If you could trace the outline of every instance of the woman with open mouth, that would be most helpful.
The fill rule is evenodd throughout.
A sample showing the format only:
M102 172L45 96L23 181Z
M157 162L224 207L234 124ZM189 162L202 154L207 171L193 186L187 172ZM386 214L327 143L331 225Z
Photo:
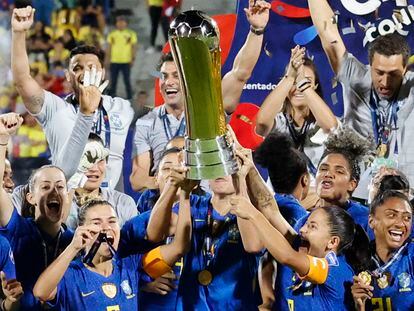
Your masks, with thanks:
M414 270L413 266L414 258L414 245L410 237L412 225L412 206L408 198L403 193L395 190L387 190L379 194L372 202L369 217L369 226L374 231L375 239L371 244L372 260L369 268L355 276L352 291L356 309L361 311L368 310L414 310L414 296L412 293L412 288L414 284Z
M64 173L57 166L44 166L34 172L29 180L28 191L26 198L33 208L31 217L25 218L19 214L22 202L18 200L12 200L6 191L0 186L0 234L8 239L15 258L17 278L21 281L24 293L20 301L20 310L38 310L42 307L33 295L32 290L35 282L41 273L59 254L71 241L74 232L61 225L69 207L69 201ZM19 127L21 123L19 115L11 113L1 117L7 119L7 130L0 130L0 139L7 142ZM0 153L0 163L4 163L6 148L1 148ZM4 171L0 171L0 180L3 180Z
M246 199L239 197L231 201L231 212L239 217L247 220L254 225L260 239L271 254L280 264L278 270L275 288L275 301L273 305L273 310L349 310L352 306L349 288L355 271L361 271L365 268L364 264L369 258L367 250L369 242L363 229L354 223L351 216L341 208L335 206L318 208L313 211L296 237L300 239L300 244L292 247L290 242L269 222L267 218Z
M116 213L109 202L101 200L90 200L83 205L78 213L79 226L71 243L57 259L41 274L33 290L35 296L51 305L57 306L64 310L138 310L138 281L141 273L146 273L154 279L170 271L173 264L186 253L189 246L191 234L191 221L189 199L189 195L182 191L181 196L181 208L179 212L175 238L171 244L159 246L144 255L134 254L121 258L117 252L120 236L120 229ZM85 255L76 259L78 253L83 251Z
M314 207L329 206L339 206L346 210L352 217L355 222L361 225L366 231L368 226L368 217L369 211L367 207L351 199L352 195L358 184L361 173L360 164L370 153L372 149L372 142L367 139L360 138L351 128L341 127L330 134L325 142L325 151L319 162L316 177L316 190L319 200ZM297 229L301 227L306 221L306 217L298 221L295 227Z

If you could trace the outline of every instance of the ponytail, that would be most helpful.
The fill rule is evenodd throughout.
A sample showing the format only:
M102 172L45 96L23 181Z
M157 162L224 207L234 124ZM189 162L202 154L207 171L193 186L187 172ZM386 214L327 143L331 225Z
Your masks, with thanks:
M335 206L331 206L327 207L319 207L326 212L330 229L330 234L333 236L337 236L341 239L337 251L337 255L344 254L349 265L354 269L356 273L367 269L371 267L371 254L369 238L362 227L358 224L356 224L350 214L342 208Z
M365 270L369 270L372 268L371 251L369 239L364 229L359 224L355 224L354 235L352 243L350 243L348 247L342 249L341 251L343 252L348 263L354 269L355 273L358 273Z

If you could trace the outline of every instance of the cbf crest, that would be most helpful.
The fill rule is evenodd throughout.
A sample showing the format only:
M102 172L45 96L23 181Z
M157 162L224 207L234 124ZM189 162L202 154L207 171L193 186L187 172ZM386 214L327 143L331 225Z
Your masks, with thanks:
M399 287L400 287L399 292L407 292L411 291L410 285L411 281L410 275L408 273L404 272L398 275L398 279Z
M227 242L232 243L237 243L240 241L241 235L240 237L240 232L236 223L233 223L229 228L228 234L228 238Z
M129 280L123 280L120 285L122 290L128 299L133 297L136 296L132 293L132 289L128 281Z

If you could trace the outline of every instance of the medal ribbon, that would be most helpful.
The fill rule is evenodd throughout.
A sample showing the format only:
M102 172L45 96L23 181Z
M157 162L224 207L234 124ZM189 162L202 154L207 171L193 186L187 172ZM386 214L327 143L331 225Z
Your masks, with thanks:
M380 260L377 255L372 256L372 259L377 267L372 273L373 276L378 278L382 277L385 271L397 260L401 257L401 253L405 250L408 245L408 242L407 242L399 248L394 254L390 260L385 264L381 266L380 261Z
M165 110L164 106L159 112L159 118L163 121L164 129L165 134L169 142L172 138L179 136L184 136L186 124L185 117L183 116L179 126L176 131L174 135L173 134L171 128L170 119L169 121L168 115Z
M392 132L397 130L398 112L399 108L398 103L396 99L391 102L388 108L388 113L378 108L377 101L378 103L378 98L371 88L370 99L370 107L372 123L375 141L378 147L379 146L384 143L388 148L390 145L390 137L392 134ZM398 145L396 142L394 150L388 150L389 154L390 153L398 154Z
M305 120L305 121L302 126L298 132L294 126L292 118L288 117L287 114L283 113L283 115L285 118L286 122L288 126L289 133L293 140L296 148L302 152L306 159L309 172L315 177L316 175L317 169L307 155L305 154L304 149L304 145L306 140L306 136L310 126L313 122L308 121L310 120Z

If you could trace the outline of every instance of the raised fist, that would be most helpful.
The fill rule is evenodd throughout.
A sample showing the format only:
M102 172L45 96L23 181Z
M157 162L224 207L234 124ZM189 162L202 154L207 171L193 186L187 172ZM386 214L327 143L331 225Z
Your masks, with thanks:
M13 12L11 21L12 29L15 32L23 32L29 30L33 24L34 16L35 9L30 6L25 7L27 8L14 9Z

